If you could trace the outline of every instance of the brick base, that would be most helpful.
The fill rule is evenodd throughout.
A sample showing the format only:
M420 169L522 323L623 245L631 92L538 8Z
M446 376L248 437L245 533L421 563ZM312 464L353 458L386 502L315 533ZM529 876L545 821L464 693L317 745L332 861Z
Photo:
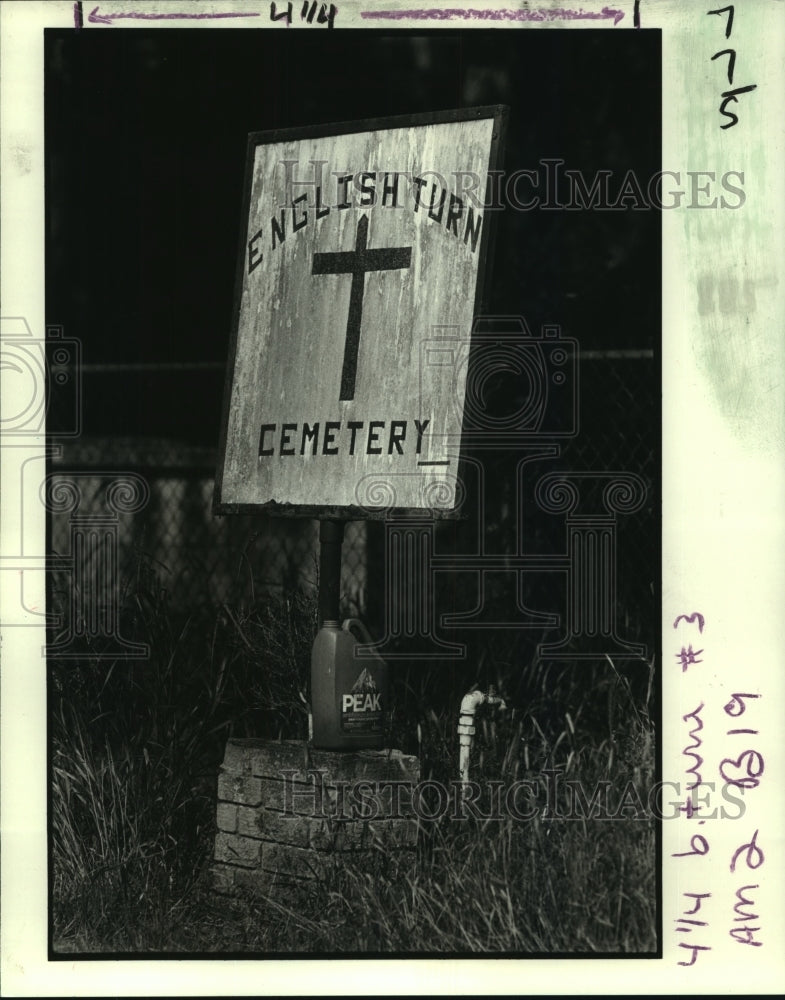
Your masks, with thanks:
M279 888L294 887L304 888L326 878L339 865L358 867L379 859L379 852L394 860L399 871L413 864L417 835L417 817L403 814L411 796L395 793L395 783L402 782L412 786L419 781L419 760L395 750L344 752L318 751L301 741L274 742L255 739L229 739L218 780L217 830L212 874L215 891L227 895L267 895Z

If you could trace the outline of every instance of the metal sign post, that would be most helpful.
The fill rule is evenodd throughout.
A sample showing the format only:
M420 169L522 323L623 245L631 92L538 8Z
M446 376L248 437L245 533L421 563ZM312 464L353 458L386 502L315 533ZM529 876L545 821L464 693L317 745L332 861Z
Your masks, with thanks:
M318 623L321 628L325 622L338 622L340 615L340 595L341 551L345 525L344 521L331 519L327 519L320 522L319 590L318 595Z

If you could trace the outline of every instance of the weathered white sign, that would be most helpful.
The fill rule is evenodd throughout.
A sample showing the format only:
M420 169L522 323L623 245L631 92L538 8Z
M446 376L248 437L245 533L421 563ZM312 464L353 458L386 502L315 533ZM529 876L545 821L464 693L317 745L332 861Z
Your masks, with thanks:
M488 174L495 166L504 110L496 107L250 135L235 319L226 390L222 448L215 495L218 513L266 508L277 513L373 516L392 508L450 511L454 506L467 354L493 214L487 203ZM449 351L439 351L439 342L449 342Z

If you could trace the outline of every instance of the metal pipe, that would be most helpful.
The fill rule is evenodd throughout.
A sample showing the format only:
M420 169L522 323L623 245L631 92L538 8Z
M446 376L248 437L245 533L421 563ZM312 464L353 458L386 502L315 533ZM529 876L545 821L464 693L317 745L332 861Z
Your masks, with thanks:
M462 784L466 784L469 779L469 766L471 750L475 733L474 718L477 708L484 704L494 705L506 710L506 704L503 699L495 695L492 688L488 694L475 690L468 692L462 699L457 730L459 737L459 779Z
M325 519L320 521L320 549L318 609L319 627L323 626L326 620L338 624L339 620L341 564L341 547L343 542L345 522L341 520Z

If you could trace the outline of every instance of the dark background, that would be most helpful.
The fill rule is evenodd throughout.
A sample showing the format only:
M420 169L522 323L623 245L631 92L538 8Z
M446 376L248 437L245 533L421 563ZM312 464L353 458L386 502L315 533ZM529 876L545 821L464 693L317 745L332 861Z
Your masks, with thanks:
M84 432L88 435L144 435L213 446L218 442L224 365L227 359L247 132L272 128L499 103L510 106L506 169L537 169L541 158L558 157L590 181L597 169L613 170L612 190L631 169L646 182L660 167L660 33L604 30L417 32L287 30L282 25L268 30L46 31L47 320L82 342ZM506 211L499 214L494 268L486 277L486 302L491 312L523 314L535 333L543 322L558 323L586 349L653 348L659 341L659 212L658 211ZM656 432L657 415L649 413L641 429ZM204 366L187 369L155 368L157 364ZM107 367L126 364L151 366L141 370Z

